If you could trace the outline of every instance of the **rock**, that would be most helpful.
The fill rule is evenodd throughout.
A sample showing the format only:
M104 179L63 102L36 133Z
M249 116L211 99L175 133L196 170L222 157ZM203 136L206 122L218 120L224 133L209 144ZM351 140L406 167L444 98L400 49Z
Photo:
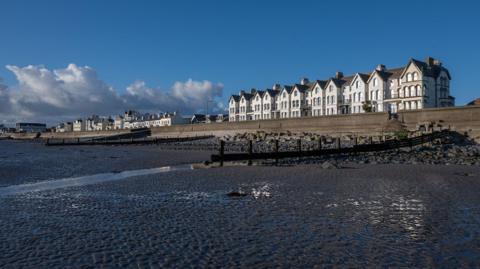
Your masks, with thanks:
M248 195L245 192L241 191L233 191L231 192L230 192L226 195L229 197L244 197Z

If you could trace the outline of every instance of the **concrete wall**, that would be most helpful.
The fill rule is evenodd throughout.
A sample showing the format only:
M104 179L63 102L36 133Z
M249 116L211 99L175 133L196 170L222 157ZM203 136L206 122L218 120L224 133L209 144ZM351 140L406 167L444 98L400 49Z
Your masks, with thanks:
M296 133L301 132L312 132L326 134L335 134L356 133L360 134L377 133L385 132L388 126L388 113L368 113L370 114L346 115L336 115L320 117L313 117L254 121L238 122L217 123L209 124L183 125L161 127L152 129L152 135L160 137L167 136L184 136L212 134L217 135L230 134L244 132L254 132L258 131L275 132L286 132L288 131Z
M431 123L445 127L450 127L454 130L464 133L467 132L470 137L474 138L478 141L480 141L480 106L463 106L465 107L434 108L411 111L403 111L399 113L399 117L408 129L412 130L417 129L419 125L423 125Z

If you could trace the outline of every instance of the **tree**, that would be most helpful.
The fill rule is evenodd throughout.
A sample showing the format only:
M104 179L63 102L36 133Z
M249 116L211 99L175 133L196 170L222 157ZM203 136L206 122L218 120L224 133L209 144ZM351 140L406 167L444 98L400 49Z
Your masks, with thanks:
M372 112L372 108L373 110L372 106L371 101L366 101L364 102L363 103L363 110L366 112Z

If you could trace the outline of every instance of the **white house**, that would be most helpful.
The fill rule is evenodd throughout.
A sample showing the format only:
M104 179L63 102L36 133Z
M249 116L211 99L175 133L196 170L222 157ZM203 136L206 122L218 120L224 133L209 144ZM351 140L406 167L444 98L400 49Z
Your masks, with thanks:
M455 100L450 93L450 85L451 75L441 62L428 56L424 61L410 59L406 66L390 69L381 64L376 67L371 73L357 73L352 76L344 77L341 72L337 72L335 77L326 80L317 80L312 83L305 79L299 84L271 90L259 91L254 90L249 94L241 91L239 95L234 95L230 98L229 111L229 121L238 121L313 116L329 116L327 115L366 113L364 108L369 107L372 112L383 112L388 111L394 113L403 110L409 110L433 107L443 107L454 106Z

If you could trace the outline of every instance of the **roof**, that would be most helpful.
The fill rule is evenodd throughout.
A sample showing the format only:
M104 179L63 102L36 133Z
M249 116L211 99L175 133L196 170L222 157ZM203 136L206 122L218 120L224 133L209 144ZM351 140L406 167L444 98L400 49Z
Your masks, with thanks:
M293 86L285 85L283 89L282 88L282 92L284 90L286 90L289 95L292 91L293 90Z
M293 88L297 88L299 91L303 93L304 92L311 87L308 84L304 85L300 84L295 84Z
M409 62L405 68L406 69L410 63L413 63L420 69L424 76L429 76L435 78L437 78L441 72L442 71L446 72L450 80L452 78L451 77L448 70L444 67L440 65L432 64L434 65L429 65L428 63L418 60L411 58Z
M480 98L478 98L472 101L467 104L468 106L479 105L480 105Z
M238 102L240 100L240 96L238 95L233 95L229 98L232 99L233 98L235 102Z
M363 82L367 82L371 74L359 73L358 74L360 78L361 78Z
M265 93L267 93L272 97L276 96L280 91L279 90L267 89L266 88Z

